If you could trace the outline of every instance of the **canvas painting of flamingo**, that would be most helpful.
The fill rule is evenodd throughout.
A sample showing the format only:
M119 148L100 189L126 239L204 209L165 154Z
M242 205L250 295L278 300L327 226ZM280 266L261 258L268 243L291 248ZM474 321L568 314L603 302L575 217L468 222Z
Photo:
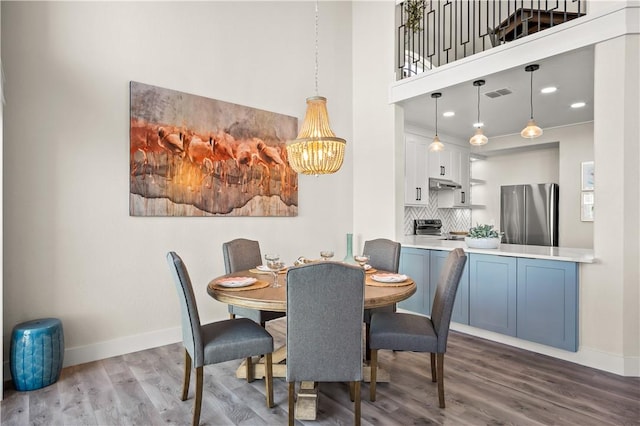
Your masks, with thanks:
M136 82L130 82L130 216L296 216L298 211L298 192L297 175L289 165L285 148L286 142L296 138L298 118Z

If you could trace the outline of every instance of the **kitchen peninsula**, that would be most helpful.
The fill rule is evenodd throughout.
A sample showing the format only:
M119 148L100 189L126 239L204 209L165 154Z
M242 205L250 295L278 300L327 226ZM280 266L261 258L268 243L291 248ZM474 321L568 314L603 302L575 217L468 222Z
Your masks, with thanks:
M463 241L458 241L432 238L418 235L406 235L401 246L406 247L450 251L456 248L462 248L468 253L476 253L493 255L498 256L507 256L540 259L564 261L580 263L593 263L595 260L592 249L537 246L529 245L501 244L499 248L495 249L478 249L468 248Z
M458 290L452 318L452 328L456 329L456 323L462 324L465 332L472 332L476 329L484 330L573 352L578 351L579 264L595 262L593 250L586 249L504 244L496 249L470 249L461 241L440 240L421 236L411 235L405 237L402 245L400 271L413 277L418 288L414 296L399 304L398 308L429 316L439 276L448 252L456 248L463 248L469 257Z

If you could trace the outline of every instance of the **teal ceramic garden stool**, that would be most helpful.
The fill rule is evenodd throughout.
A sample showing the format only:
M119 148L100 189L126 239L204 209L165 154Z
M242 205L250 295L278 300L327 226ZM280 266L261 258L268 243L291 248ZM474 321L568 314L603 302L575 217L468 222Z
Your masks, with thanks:
M15 389L19 391L28 391L38 389L55 383L59 378L62 367L64 352L64 338L61 320L54 318L44 318L18 324L13 329L10 348L10 369Z

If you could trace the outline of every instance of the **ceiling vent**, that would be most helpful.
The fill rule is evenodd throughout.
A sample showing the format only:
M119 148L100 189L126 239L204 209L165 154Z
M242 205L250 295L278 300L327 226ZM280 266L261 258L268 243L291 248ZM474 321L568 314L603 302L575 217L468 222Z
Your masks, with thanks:
M485 97L486 96L493 99L501 96L505 96L510 94L513 92L509 89L507 88L504 88L489 92L485 92Z

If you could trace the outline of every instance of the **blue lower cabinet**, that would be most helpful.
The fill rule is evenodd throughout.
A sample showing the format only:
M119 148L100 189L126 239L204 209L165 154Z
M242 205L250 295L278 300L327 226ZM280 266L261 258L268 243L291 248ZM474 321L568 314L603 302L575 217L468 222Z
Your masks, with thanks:
M463 271L457 292L452 314L452 321L464 324L469 324L469 262L467 262ZM432 304L434 299L438 281L447 258L450 252L441 250L430 250L430 304Z
M452 316L452 321L542 344L576 352L578 347L578 263L572 262L467 253L468 259L459 286ZM400 271L416 280L417 291L412 297L398 304L399 308L429 316L440 274L450 251L421 249L401 247Z
M516 310L517 298L516 273L517 269L516 258L503 256L498 256L470 253L468 258L469 268L469 325L515 337L517 332L516 321Z
M575 352L578 348L578 300L577 263L569 262L519 258L517 262L517 337L527 340Z
M426 315L430 315L429 286L429 250L402 247L400 259L399 272L407 275L415 281L416 285L416 292L409 298L396 304L400 308L413 312Z

